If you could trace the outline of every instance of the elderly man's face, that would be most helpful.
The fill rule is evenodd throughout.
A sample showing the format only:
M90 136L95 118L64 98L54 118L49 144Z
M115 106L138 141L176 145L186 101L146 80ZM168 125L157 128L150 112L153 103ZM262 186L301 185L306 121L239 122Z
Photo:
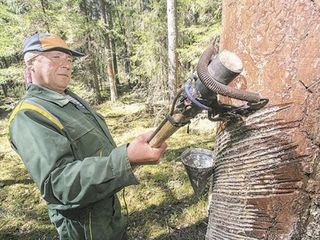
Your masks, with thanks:
M51 51L47 52L43 52L34 60L33 65L33 77L32 79L33 83L38 84L42 86L58 92L62 94L67 87L69 83L71 78L72 62L72 57L64 52L56 51Z

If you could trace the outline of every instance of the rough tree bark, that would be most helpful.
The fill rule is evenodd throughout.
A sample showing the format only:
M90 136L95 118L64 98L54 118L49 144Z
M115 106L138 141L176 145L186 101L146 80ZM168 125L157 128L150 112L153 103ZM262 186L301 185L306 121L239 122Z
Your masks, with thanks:
M215 151L217 158L209 215L209 220L206 239L275 239L289 239L316 240L320 239L320 161L319 149L320 143L320 34L320 1L302 0L276 0L258 1L248 0L244 1L226 0L223 3L223 30L220 49L228 49L237 53L243 61L245 71L233 83L233 87L259 92L271 100L268 106L240 122L231 122L222 124L218 132ZM226 103L239 104L238 100L222 99Z

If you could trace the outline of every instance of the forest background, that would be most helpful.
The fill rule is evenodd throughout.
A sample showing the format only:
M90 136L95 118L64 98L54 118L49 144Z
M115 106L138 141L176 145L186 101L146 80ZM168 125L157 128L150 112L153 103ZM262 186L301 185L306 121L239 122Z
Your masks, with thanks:
M0 0L0 170L0 239L55 239L56 233L48 219L45 204L41 199L38 191L17 155L11 150L7 138L7 119L15 105L24 92L24 70L21 52L23 40L35 32L50 32L62 36L71 48L84 52L86 56L74 61L71 88L91 103L105 116L111 131L119 144L130 140L139 133L157 125L167 111L170 98L185 81L188 75L194 71L200 55L215 37L219 36L221 25L221 0L181 0L177 1L153 0L116 0L112 1L100 0L63 0L59 1L47 0ZM199 199L194 196L187 177L179 158L181 153L189 146L212 148L214 134L204 126L200 129L198 121L188 136L183 128L169 140L169 148L157 168L146 166L135 170L135 174L141 179L140 185L128 188L125 193L127 203L122 200L123 206L128 205L129 211L129 236L133 239L203 239L206 229L207 201L206 196ZM175 69L174 88L170 88L168 58L167 8L171 1L176 16L175 23Z

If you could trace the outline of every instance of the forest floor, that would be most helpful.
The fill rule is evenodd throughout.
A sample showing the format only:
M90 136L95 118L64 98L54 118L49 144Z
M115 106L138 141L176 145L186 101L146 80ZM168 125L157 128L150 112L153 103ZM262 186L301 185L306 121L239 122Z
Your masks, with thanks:
M128 231L129 239L142 240L148 239L161 240L167 239L188 240L197 240L204 239L207 225L207 193L200 198L195 196L183 165L180 160L181 153L188 148L197 147L212 149L214 142L214 135L213 124L207 122L203 119L199 118L191 122L189 134L186 130L186 126L180 129L167 141L168 147L159 165L141 166L134 169L135 174L140 181L139 185L127 187L124 192L122 191L118 194L126 215L125 207L126 203L129 213L129 224ZM43 239L58 239L56 232L48 217L45 202L41 199L39 191L33 182L17 154L11 150L7 137L7 122L9 114L0 109L0 239L22 239L26 240ZM159 124L163 117L159 114L151 115L146 112L145 104L138 96L128 95L121 98L115 106L107 102L95 107L105 118L117 144L129 143L136 135L150 130Z

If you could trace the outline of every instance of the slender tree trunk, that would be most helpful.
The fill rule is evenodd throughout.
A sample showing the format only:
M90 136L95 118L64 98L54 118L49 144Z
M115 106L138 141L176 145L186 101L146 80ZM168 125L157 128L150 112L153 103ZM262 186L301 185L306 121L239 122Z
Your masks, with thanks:
M176 17L176 0L167 0L167 12L168 40L168 80L169 98L170 102L172 102L175 96L176 92L176 86L177 68L177 64L176 43L177 34Z
M124 56L125 60L124 58L125 64L125 71L126 81L130 89L132 87L131 84L130 78L131 74L131 64L129 51L129 47L125 42L124 45Z
M94 78L89 80L91 81L89 83L91 88L95 90L95 98L98 103L100 103L102 99L99 85L98 71L97 64L97 58L96 60L95 55L94 53L92 57L90 60L90 68L87 70L92 73L93 77ZM89 24L89 20L90 18L86 0L82 0L82 1L79 7L83 12L85 15L86 22L87 26ZM92 40L91 33L89 32L87 33L88 39L85 46L90 51L88 52L92 52L91 46Z
M115 102L117 99L117 89L116 85L114 69L113 68L112 53L112 49L110 37L108 33L106 33L105 36L106 37L105 42L105 50L107 61L107 73L109 81L110 91L110 96L111 102ZM108 8L106 8L106 5L104 0L100 0L101 6L101 10L102 16L106 29L109 30L108 27L109 26L107 18L107 11L111 10ZM111 13L108 14L109 15L111 15Z
M97 103L100 103L101 101L101 94L100 90L98 74L97 69L97 65L94 58L93 60L92 58L91 66L92 64L93 79L93 83L96 97L97 101Z
M147 10L148 9L149 1L150 0L141 0L140 3L140 10L143 11Z
M44 17L45 16L47 15L46 10L48 3L44 1L46 0L40 0L41 5L43 13L44 13ZM47 30L48 34L50 32L50 28L49 24L45 18L45 23Z
M114 37L110 34L109 33L109 37L111 45L111 50L113 66L115 77L116 85L118 85L120 84L118 74L117 54L116 47L116 42ZM113 29L113 23L112 10L113 10L111 5L108 1L106 4L106 14L108 29L111 30Z
M112 37L111 41L112 57L114 71L115 75L115 79L116 85L120 85L120 82L118 72L117 56L116 49L116 44L114 39Z
M103 91L104 89L103 83L104 83L101 77L99 78L98 79L99 88ZM98 65L99 72L101 72L105 73L105 67L101 66L103 63L99 62Z
M280 239L313 240L320 239L320 157L319 153L320 139L319 135L320 123L320 79L320 47L320 5L314 1L298 1L294 0L278 1L274 0L262 1L244 1L224 0L223 5L223 30L220 49L228 49L237 53L243 61L245 71L231 86L258 92L270 100L269 105L241 122L232 122L221 125L216 141L216 164L206 239L269 239L276 240ZM237 103L233 100L223 99L224 102Z
M1 84L2 89L4 94L4 97L7 97L8 96L7 92L7 88L5 84Z
M117 98L117 89L116 85L115 76L113 69L112 61L111 56L111 50L107 46L106 48L106 55L108 56L107 65L107 71L109 79L110 95L111 102L116 102ZM109 45L110 48L110 41L106 40Z
M0 63L1 68L10 68L8 67L12 64L7 62L9 61L7 61L6 58L7 57L1 57L1 65Z
M127 85L131 88L132 87L131 84L130 79L131 73L131 69L130 54L129 45L128 45L126 40L123 41L124 55L123 57L124 59L125 73ZM126 38L127 37L126 33L126 29L125 29L121 20L120 20L119 24L120 28L120 33L121 31L122 36ZM116 12L118 19L123 19L123 18L122 14L118 11ZM122 4L122 2L119 3Z

